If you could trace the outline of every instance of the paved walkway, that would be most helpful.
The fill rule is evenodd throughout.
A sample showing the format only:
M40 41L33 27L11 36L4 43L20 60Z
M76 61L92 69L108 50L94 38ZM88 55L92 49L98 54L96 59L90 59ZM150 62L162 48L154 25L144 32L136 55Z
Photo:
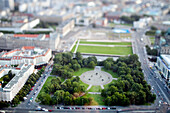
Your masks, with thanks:
M95 44L80 44L78 45L91 46L95 46L108 47L128 47L132 45L107 45Z
M104 86L102 85L100 85L103 90L104 88Z
M90 94L101 94L101 92L87 92Z
M78 40L74 53L76 53L79 45L80 40Z
M88 85L90 86L86 89L89 90L92 86L93 85Z

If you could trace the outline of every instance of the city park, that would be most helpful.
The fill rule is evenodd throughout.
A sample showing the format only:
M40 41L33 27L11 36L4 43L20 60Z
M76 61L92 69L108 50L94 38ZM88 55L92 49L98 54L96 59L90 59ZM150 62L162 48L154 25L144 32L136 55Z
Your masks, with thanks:
M67 53L60 53L55 56L54 61L53 69L51 74L48 78L41 90L36 100L38 103L46 105L109 105L109 106L113 105L126 106L135 104L140 105L144 105L153 103L156 98L155 94L150 93L151 88L144 79L144 75L143 75L140 62L138 60L138 55L131 55L118 58L115 62L112 57L105 60L100 62L99 63L95 57L82 58L81 54L78 51L73 59L73 53L69 52Z

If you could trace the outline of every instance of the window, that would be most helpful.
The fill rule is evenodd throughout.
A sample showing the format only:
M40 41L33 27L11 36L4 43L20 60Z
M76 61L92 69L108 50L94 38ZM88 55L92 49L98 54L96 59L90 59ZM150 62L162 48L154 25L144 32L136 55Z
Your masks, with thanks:
M160 68L160 61L158 61L158 65Z
M165 68L163 66L163 72L165 75Z

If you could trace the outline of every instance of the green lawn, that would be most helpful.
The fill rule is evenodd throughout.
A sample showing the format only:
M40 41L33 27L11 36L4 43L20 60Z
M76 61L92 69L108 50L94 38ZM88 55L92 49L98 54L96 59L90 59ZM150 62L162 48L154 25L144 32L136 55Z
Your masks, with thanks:
M81 68L80 70L73 73L73 76L79 76L83 73L87 71L95 70L92 68Z
M79 45L78 50L76 51L83 53L90 53L101 54L105 54L120 55L127 55L132 54L132 47L108 47L94 46L87 46Z
M118 78L118 77L117 73L114 72L110 70L105 70L107 69L103 68L101 70L106 72L112 75L113 78Z
M93 44L106 45L131 45L131 42L94 42L84 41L80 41L80 44Z
M50 83L53 78L57 78L54 76L49 76L44 84L37 97L43 92L44 92L44 89L46 85Z
M94 101L90 104L93 105L104 105L104 97L100 96L102 95L96 94L86 94L85 96L94 98Z
M102 88L101 90L101 86L93 86L87 91L92 92L101 92Z
M71 51L73 54L74 50L75 52L76 46L75 44Z
M151 45L153 45L155 40L155 37L150 37Z
M134 26L131 24L121 24L109 23L108 26L113 27L115 27L115 25L121 25L130 26Z

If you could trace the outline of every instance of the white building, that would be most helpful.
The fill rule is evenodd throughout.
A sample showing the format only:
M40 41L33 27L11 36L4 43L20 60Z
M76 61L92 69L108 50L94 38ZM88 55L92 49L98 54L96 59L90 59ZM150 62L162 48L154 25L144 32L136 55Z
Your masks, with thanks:
M167 79L170 84L170 55L161 54L160 57L157 57L157 61L156 65L164 77L165 78Z
M27 80L29 76L33 73L34 69L34 65L31 64L29 65L22 64L20 65L16 68L0 68L0 77L5 76L3 75L7 74L11 69L12 73L15 73L15 76L9 81L7 85L4 85L6 86L2 88L0 83L0 101L12 101L13 99L20 90L23 87Z
M33 46L43 48L48 48L54 51L56 50L60 41L60 37L58 33L56 32L52 33L49 34L51 35L39 34L14 34L10 35L8 34L0 36L0 48L3 49L9 49L9 50L17 48L22 48L24 46Z
M134 21L133 23L133 27L136 28L142 28L147 25L146 24L145 22L138 21Z
M104 27L102 26L107 26L108 22L109 21L105 18L99 18L98 20L97 18L94 22L95 26Z
M69 33L75 26L75 22L74 19L69 19L65 21L59 25L56 29L57 32L60 33L60 36L63 37Z
M0 31L8 31L16 33L20 33L24 31L24 30L28 30L33 28L40 23L40 20L38 19L33 19L33 18L28 20L28 18L23 16L23 19L22 16L16 17L18 16L14 17L11 18L13 18L11 23L7 23L7 22L0 24Z
M76 25L85 26L89 26L93 21L93 19L89 17L80 17L82 18L77 18L76 21Z
M23 63L26 64L32 64L36 66L43 65L43 64L47 64L50 59L52 56L52 54L51 49L42 49L31 46L25 46L20 49L16 49L8 52L1 52L0 55L0 65L18 65Z
M139 21L134 21L133 23L133 27L136 28L142 28L148 25L152 22L152 18L151 17L148 17L144 18L140 18Z

